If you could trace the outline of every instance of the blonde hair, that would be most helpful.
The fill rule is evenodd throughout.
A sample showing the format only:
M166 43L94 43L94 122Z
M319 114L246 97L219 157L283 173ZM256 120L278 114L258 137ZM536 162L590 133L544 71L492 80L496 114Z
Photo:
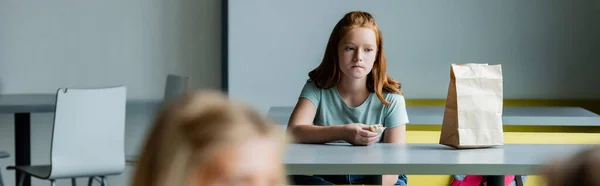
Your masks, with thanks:
M206 160L212 151L219 146L241 142L253 137L268 137L274 140L281 140L282 150L286 139L282 131L276 126L253 110L245 106L232 103L220 92L208 91L189 93L171 103L160 112L146 140L134 174L132 182L132 186L175 186L186 185L190 180L191 171L196 171L201 162ZM285 172L281 172L281 180L286 181Z
M590 186L600 186L600 146L595 146L595 147L586 149L568 158L556 160L544 166L542 172L548 186L577 186L581 185Z

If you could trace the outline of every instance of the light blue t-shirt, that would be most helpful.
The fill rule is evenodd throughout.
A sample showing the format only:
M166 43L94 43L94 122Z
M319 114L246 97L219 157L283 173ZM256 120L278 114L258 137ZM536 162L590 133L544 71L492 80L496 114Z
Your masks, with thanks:
M405 100L403 95L395 93L388 93L384 92L383 97L392 104L388 107L380 101L375 93L370 93L369 97L360 105L356 107L349 107L343 100L336 87L334 86L328 89L320 89L312 82L307 82L302 89L300 96L309 100L316 106L317 110L313 123L314 125L325 126L331 126L342 125L352 123L360 123L368 125L382 124L387 128L391 128L405 124L409 122L406 110Z

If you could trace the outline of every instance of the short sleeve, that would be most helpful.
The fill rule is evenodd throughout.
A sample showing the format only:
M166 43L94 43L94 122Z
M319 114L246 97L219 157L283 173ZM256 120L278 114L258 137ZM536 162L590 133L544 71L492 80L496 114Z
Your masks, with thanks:
M388 111L384 120L384 126L387 128L392 128L394 127L403 125L408 123L409 122L408 115L406 109L406 105L404 97L401 94L391 93L387 95L388 99L386 100L391 102L391 104L386 111Z
M301 92L300 96L301 98L305 98L309 100L317 107L319 104L321 96L320 97L321 90L312 82L307 82L304 86Z

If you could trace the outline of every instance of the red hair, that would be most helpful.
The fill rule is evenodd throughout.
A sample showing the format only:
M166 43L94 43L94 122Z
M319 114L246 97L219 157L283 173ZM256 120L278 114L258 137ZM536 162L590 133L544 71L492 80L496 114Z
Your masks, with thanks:
M370 92L375 92L380 101L384 104L389 106L391 103L387 101L383 97L382 92L398 93L402 94L401 89L401 84L387 75L386 70L386 59L383 46L383 41L381 32L375 20L372 15L366 12L357 11L353 11L344 15L344 16L335 26L331 34L327 44L325 53L321 63L317 68L308 73L310 81L314 82L317 87L323 89L330 88L338 83L341 78L341 73L338 60L338 47L341 40L351 29L359 27L370 28L375 32L377 45L377 56L372 69L368 75L366 84L367 88Z

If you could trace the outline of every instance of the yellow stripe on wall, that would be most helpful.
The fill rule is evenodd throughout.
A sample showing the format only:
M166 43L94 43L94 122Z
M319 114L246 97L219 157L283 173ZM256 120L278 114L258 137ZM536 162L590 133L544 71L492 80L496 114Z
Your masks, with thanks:
M600 133L550 133L528 132L504 132L504 140L505 144L600 144ZM440 131L407 131L406 135L406 139L407 143L439 143Z

